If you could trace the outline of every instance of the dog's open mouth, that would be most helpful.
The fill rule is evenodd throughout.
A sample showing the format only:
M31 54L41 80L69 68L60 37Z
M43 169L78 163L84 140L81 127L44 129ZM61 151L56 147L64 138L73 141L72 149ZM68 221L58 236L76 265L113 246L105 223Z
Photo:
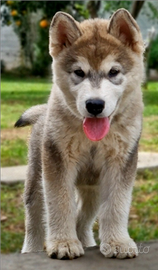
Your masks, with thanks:
M109 118L107 117L103 117L105 118L85 118L83 122L83 128L84 132L88 138L89 139L92 141L98 141L104 138L107 134L110 128Z

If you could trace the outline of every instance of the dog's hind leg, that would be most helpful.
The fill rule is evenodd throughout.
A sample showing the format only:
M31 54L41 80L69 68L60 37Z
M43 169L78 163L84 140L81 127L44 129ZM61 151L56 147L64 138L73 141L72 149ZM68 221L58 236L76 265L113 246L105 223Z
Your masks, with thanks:
M44 236L43 215L43 202L42 193L39 181L38 177L40 177L38 170L32 171L29 170L26 183L25 186L24 198L25 210L25 237L23 246L22 251L22 253L35 252L43 250L44 240Z
M29 160L27 176L25 184L24 198L25 212L25 237L23 247L21 253L35 252L43 250L44 242L44 230L43 211L44 213L43 204L43 199L41 173L41 167L40 160L35 157L35 151L35 144L34 147L30 147L31 152L29 156ZM39 152L38 154L38 158L40 156Z
M77 186L77 202L78 210L77 227L77 231L78 237L84 247L95 246L96 244L95 240L94 239L92 227L99 208L99 188L100 187L96 186L82 185L84 186Z

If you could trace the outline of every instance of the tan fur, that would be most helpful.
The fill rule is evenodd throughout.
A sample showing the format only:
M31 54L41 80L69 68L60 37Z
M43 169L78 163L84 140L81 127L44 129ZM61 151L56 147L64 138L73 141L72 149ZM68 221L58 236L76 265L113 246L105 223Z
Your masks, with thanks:
M54 85L47 106L43 107L33 127L29 150L29 167L25 190L26 222L26 233L22 253L42 250L44 240L43 231L45 230L46 250L50 257L65 258L73 258L81 256L84 252L83 247L95 245L92 230L94 219L98 215L100 225L99 234L101 242L100 247L101 252L107 257L115 256L119 258L134 257L138 255L136 244L129 236L127 227L129 210L131 201L131 195L136 172L138 144L141 132L143 103L142 105L141 83L143 78L143 43L139 29L135 21L126 10L122 9L116 12L109 21L100 19L88 20L81 23L76 22L70 15L60 12L54 16L50 29L50 44L49 49L53 59ZM86 100L91 98L99 98L105 101L105 107L100 117L108 117L110 122L110 129L107 135L101 141L95 142L90 141L84 134L82 124L84 117L89 117L85 107ZM77 69L82 69L87 76L81 79L73 72ZM111 68L119 69L119 74L113 78L108 75ZM22 123L29 118L35 119L34 114L38 115L33 108L33 116L24 114L21 119ZM45 212L45 229L43 223L42 206Z

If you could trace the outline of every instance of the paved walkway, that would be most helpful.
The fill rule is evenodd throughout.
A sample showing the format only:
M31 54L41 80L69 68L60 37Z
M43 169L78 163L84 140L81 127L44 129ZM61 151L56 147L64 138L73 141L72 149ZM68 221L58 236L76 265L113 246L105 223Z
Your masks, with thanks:
M27 166L14 166L12 167L7 167L1 168L1 182L3 183L7 183L9 184L24 181L26 177L26 174ZM158 168L158 153L146 152L140 152L138 156L138 170L151 169Z
M126 270L158 270L158 241L149 242L145 242L141 244L138 244L139 254L138 258L130 259L126 259L122 260L111 258L105 258L100 252L98 247L89 248L85 251L85 255L83 257L73 260L60 260L52 259L48 258L45 252L26 254L17 254L19 253L13 254L1 255L1 264L2 270L45 270L89 270L113 270L117 269Z

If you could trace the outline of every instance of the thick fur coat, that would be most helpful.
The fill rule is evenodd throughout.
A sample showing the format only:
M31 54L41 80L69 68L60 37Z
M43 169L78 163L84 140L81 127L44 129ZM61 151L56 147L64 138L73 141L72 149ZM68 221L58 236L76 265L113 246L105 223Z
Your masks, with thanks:
M28 172L26 181L24 198L26 214L26 231L22 253L43 250L44 241L49 257L66 258L75 258L84 254L84 247L95 245L92 229L93 223L97 215L99 222L100 252L107 257L115 257L119 258L134 257L138 255L137 246L130 237L128 231L128 219L131 201L131 196L136 173L138 144L141 133L143 105L142 101L141 84L143 77L143 42L138 25L129 13L125 9L120 9L108 20L99 19L89 20L78 23L68 14L61 12L56 13L50 27L50 37L49 50L53 60L53 87L47 104L34 107L25 112L17 122L15 126L33 125L29 148ZM83 127L83 121L88 118L107 119L110 127L105 137L94 141L86 137ZM93 102L102 102L102 108L96 113ZM90 100L92 108L86 105Z

